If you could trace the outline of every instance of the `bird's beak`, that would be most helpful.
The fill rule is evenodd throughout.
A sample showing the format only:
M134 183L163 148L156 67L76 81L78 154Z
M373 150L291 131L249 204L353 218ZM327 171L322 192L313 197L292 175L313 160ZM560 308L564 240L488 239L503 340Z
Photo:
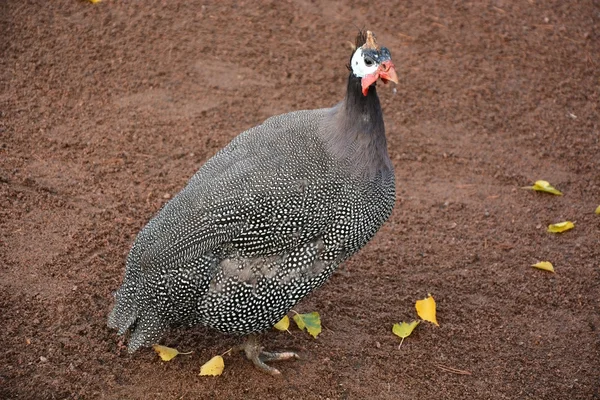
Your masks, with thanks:
M394 82L396 85L399 82L398 77L393 64L391 60L386 60L388 61L383 61L380 65L378 69L378 74L380 79L385 83L389 81Z

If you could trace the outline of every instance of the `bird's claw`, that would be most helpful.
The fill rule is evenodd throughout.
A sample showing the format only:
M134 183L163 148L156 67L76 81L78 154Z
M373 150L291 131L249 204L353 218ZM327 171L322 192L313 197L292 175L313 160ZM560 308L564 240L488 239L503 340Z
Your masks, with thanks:
M249 336L245 343L237 348L243 350L247 358L252 361L255 366L260 370L271 375L276 376L281 374L279 370L266 364L266 362L275 361L281 361L293 359L300 359L299 354L292 352L265 352L255 336Z

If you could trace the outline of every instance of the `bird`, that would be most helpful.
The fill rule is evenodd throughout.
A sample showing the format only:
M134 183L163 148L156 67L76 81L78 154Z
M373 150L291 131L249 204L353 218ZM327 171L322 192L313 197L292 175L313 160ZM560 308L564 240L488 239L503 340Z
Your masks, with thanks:
M128 351L132 352L158 342L171 326L205 326L227 334L248 336L241 349L260 371L275 375L281 372L265 362L299 358L294 352L268 353L255 336L272 327L302 299L325 283L339 265L361 249L375 234L392 213L396 196L394 170L388 154L382 109L376 90L377 81L399 83L389 49L378 45L372 31L359 31L348 65L349 73L345 97L331 108L295 111L269 118L259 125L242 132L204 164L191 178L185 187L158 212L137 235L127 257L122 285L114 293L114 305L108 317L108 326L124 336L129 331Z

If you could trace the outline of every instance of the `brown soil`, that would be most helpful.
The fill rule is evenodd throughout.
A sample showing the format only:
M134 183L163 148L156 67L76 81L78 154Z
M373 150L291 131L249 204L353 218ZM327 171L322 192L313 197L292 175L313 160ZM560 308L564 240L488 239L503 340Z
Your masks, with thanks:
M593 214L600 201L600 6L597 1L402 1L390 6L383 1L341 1L329 4L307 1L224 2L220 1L101 1L1 1L0 252L0 397L19 399L105 398L109 399L276 398L339 399L600 399L600 216ZM262 339L271 348L299 350L304 360L279 364L281 378L266 377L240 355L226 356L226 371L218 378L198 377L199 365L240 341L203 328L173 330L161 343L194 353L163 364L149 348L129 356L105 321L124 270L124 260L135 234L208 158L240 132L277 113L334 105L344 95L349 46L357 30L353 24L376 31L379 41L391 49L401 84L380 88L392 156L397 174L398 199L394 214L372 242L350 261L322 288L297 306L298 311L320 311L325 329L316 341L303 332L267 332ZM399 339L391 333L392 323L415 319L414 302L429 292L437 299L439 327L423 323L398 351ZM561 197L519 189L544 178L566 193ZM576 229L559 235L546 233L546 225L565 220L575 221ZM556 275L529 267L540 259L554 262ZM446 367L469 371L470 375L450 372Z

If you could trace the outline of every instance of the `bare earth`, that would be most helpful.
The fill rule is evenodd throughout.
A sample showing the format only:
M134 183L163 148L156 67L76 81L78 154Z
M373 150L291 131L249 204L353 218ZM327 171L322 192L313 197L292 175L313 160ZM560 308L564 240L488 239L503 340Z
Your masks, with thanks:
M193 399L197 398L418 399L600 399L600 215L593 214L600 201L600 4L596 1L400 1L390 4L381 0L332 2L294 1L133 1L7 0L1 2L0 171L0 399ZM208 158L240 132L278 113L331 106L344 97L350 46L357 30L354 25L371 29L391 51L401 83L380 88L391 154L396 169L398 197L393 216L370 244L348 262L325 286L295 307L300 312L319 311L325 328L317 340L298 330L265 333L262 339L269 349L299 350L304 360L277 364L283 374L279 379L263 375L239 354L225 356L226 370L219 378L198 377L200 364L241 341L203 328L173 330L161 343L194 353L163 364L150 348L128 356L115 332L105 327L113 292L121 283L125 258L136 233ZM414 302L429 293L437 299L439 328L425 322L398 348L399 339L390 332L393 323L415 319ZM566 194L561 197L519 189L544 178ZM546 232L548 223L573 220L576 229L556 236ZM555 263L556 275L529 267L541 259Z

